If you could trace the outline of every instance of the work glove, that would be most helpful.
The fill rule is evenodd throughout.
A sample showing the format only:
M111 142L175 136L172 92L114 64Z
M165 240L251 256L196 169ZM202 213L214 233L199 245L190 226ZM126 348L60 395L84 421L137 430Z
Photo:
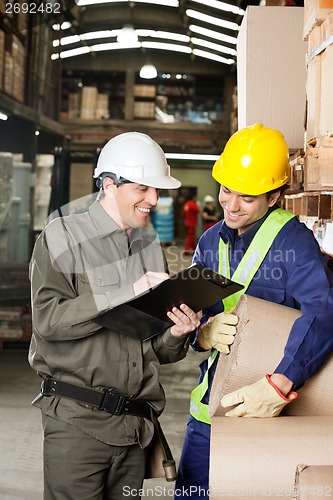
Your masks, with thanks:
M237 417L273 417L278 416L284 407L293 400L297 398L298 394L292 391L286 397L281 393L276 385L271 380L268 374L257 382L225 395L221 400L221 404L224 408L237 405L235 408L227 412L224 416Z
M237 325L238 321L238 317L234 314L226 312L223 312L209 319L208 322L201 327L198 338L198 342L201 347L206 350L214 348L224 354L229 354L230 350L229 346L233 344L236 331L236 327L233 325Z

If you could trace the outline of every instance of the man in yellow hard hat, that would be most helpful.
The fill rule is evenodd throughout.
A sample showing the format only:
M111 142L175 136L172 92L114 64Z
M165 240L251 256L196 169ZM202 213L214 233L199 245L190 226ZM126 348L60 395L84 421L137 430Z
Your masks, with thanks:
M232 417L277 417L284 407L297 398L296 390L319 369L333 348L332 326L333 322L333 275L311 231L292 214L278 207L277 202L289 179L290 172L288 147L281 132L256 124L239 131L231 137L213 168L212 175L220 184L219 200L224 212L224 220L216 224L202 235L198 243L193 261L201 264L244 285L243 290L205 310L192 345L197 350L212 350L210 358L202 363L199 384L192 392L190 415L186 432L175 491L175 499L188 498L209 499L209 474L210 418L208 414L208 400L218 358L218 351L228 353L236 332L237 317L231 312L242 293L301 310L303 314L294 323L285 347L284 355L277 367L272 366L272 375L265 375L257 382L223 397L221 403L223 407L233 407L225 415Z

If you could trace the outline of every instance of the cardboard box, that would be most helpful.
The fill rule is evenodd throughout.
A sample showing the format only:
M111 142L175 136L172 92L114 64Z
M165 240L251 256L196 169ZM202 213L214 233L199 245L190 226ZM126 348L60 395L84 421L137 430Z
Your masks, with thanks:
M146 85L136 84L138 85L134 85L134 96L136 97L140 97L155 98L156 94L156 86L152 85Z
M81 100L81 104L80 119L88 119L93 120L95 117L95 110L98 92L96 87L92 87L85 86L82 87Z
M329 10L333 8L333 0L304 0L304 19L303 38L307 39L309 35L315 26L322 24Z
M226 411L220 404L221 397L225 394L257 381L266 373L271 373L282 358L285 344L294 321L299 317L300 311L249 296L243 295L238 303L235 312L239 318L235 341L228 356L220 354L217 368L214 378L209 405L209 412L212 418L210 458L210 499L215 500L239 497L264 498L293 498L296 466L302 463L317 465L333 465L333 355L328 359L326 363L299 391L298 399L286 406L282 415L277 418L230 418L224 416ZM320 398L317 394L325 394L325 398Z
M286 8L276 7L248 6L239 30L237 42L238 124L239 129L259 122L268 127L274 128L282 131L290 149L297 150L304 147L304 118L306 103L306 67L305 63L307 44L302 40L303 22L303 8L297 7L290 7Z
M267 373L272 373L283 357L283 353L293 322L302 314L298 310L243 294L236 307L235 312L239 318L235 340L229 355L220 354L213 383L209 405L209 415L222 416L227 410L221 407L220 402L223 395L255 382L261 378ZM333 415L333 356L331 356L323 367L312 377L308 380L300 390L297 400L285 407L283 413L287 415L311 415L322 416ZM318 394L325 394L325 398L318 398ZM289 254L289 259L294 258L293 254Z
M304 158L305 154L304 150L299 150L291 156L290 161L291 172L289 184L291 190L300 190L303 188L304 178Z
M81 101L81 97L80 93L76 92L72 92L68 94L68 116L67 114L68 119L75 119L80 117Z
M318 190L318 182L319 162L318 155L319 157L318 147L308 147L305 152L304 165L304 191Z
M320 108L319 131L319 136L323 136L328 133L333 133L333 94L332 90L333 86L333 36L332 39L332 43L320 54L321 62L321 79ZM333 185L333 178L332 183Z
M303 462L318 466L333 464L333 416L284 416L276 418L241 418L213 417L211 434L210 471L210 500L219 500L232 499L236 497L258 499L268 498L272 500L285 499L290 499L294 497L295 472L297 465ZM312 500L318 500L324 496L312 496Z
M98 93L97 97L95 114L95 118L98 119L108 118L109 116L109 96L108 94L104 94Z
M141 102L137 101L139 102L134 102L134 118L150 119L154 119L155 117L155 103L153 102Z
M333 465L306 465L302 464L297 466L296 473L295 472L294 500L312 500L326 497L333 498Z
M320 54L309 61L307 68L306 88L307 104L306 130L305 137L305 146L311 140L319 136L320 111L321 101L321 83L322 73L321 69L322 59Z

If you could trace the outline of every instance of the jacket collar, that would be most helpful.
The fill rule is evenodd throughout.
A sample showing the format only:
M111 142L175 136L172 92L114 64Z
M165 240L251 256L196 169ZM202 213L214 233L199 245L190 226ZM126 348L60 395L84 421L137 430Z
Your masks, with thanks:
M233 247L237 239L243 243L244 250L246 251L250 245L255 235L263 223L270 214L273 211L279 207L275 205L269 209L264 216L260 219L244 233L240 235L238 235L236 230L231 228L226 224L224 220L223 221L219 232L220 236L225 243L230 243Z

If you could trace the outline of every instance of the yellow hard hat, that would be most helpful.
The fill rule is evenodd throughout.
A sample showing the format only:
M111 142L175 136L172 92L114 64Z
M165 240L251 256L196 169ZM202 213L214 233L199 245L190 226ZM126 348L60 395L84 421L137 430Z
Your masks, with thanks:
M266 128L261 124L255 124L239 131L232 135L219 158L213 166L212 175L215 180L229 189L242 193L256 196L278 188L287 183L290 177L289 151L283 135L280 131L273 129Z

